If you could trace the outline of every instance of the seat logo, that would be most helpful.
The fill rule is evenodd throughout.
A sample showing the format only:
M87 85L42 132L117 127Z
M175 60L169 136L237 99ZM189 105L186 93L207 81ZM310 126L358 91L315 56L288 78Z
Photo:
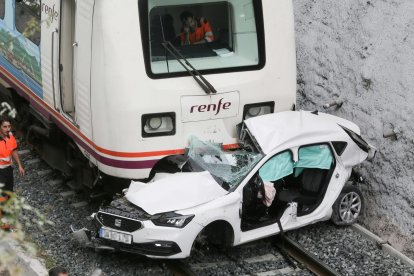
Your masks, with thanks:
M117 227L121 227L122 223L122 220L120 219L115 219L115 226Z

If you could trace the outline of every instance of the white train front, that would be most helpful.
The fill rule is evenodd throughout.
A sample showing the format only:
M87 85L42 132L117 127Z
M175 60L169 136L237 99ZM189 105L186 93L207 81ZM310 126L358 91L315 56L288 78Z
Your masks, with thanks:
M44 0L40 3L14 0L0 0L0 55L1 100L13 103L19 113L18 122L29 126L29 140L41 145L45 159L56 168L73 177L83 184L92 187L100 178L143 179L148 177L153 166L165 156L183 153L192 134L203 140L221 143L227 148L236 146L237 140L236 126L246 118L272 112L292 109L296 101L296 69L292 2L288 0L238 0L218 1L196 0ZM197 23L206 22L211 26L212 40L204 43L187 45L182 39L184 30L182 14L188 12ZM186 70L181 63L187 63L184 59L176 55L177 51L215 87L216 93L206 90L204 80L199 85L190 74L197 74L192 68Z

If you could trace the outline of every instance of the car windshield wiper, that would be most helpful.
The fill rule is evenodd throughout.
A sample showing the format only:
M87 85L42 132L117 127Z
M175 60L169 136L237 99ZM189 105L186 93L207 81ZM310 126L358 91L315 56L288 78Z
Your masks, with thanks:
M206 94L217 93L216 89L205 79L199 71L194 68L191 64L177 49L170 41L166 41L161 43L164 48L171 54L173 58L177 60L184 68L189 74L191 76L192 76L199 85L206 93ZM183 61L180 60L182 59Z

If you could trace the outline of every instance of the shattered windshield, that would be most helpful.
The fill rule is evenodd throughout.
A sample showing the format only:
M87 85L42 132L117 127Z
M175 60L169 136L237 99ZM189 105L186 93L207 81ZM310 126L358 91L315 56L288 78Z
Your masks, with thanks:
M263 156L261 153L244 150L243 149L232 151L223 150L220 145L201 141L195 137L192 137L190 147L188 153L189 161L193 169L198 170L207 170L223 188L227 190L238 185L251 170L261 159Z

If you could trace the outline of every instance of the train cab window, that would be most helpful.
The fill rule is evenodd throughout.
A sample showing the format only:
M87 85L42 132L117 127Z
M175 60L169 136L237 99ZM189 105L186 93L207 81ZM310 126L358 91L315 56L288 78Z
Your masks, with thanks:
M16 1L16 5L15 9L16 13L16 27L17 31L23 34L24 36L37 45L40 45L40 28L41 18L40 11L41 7L40 4L40 0L36 0L34 1Z
M261 0L198 1L194 5L185 0L143 0L139 2L142 38L147 72L150 77L156 78L180 76L186 75L186 70L177 59L183 60L181 55L189 61L192 66L203 73L214 73L261 69L264 65L264 33Z
M3 20L5 16L5 0L0 0L0 19L2 19Z

